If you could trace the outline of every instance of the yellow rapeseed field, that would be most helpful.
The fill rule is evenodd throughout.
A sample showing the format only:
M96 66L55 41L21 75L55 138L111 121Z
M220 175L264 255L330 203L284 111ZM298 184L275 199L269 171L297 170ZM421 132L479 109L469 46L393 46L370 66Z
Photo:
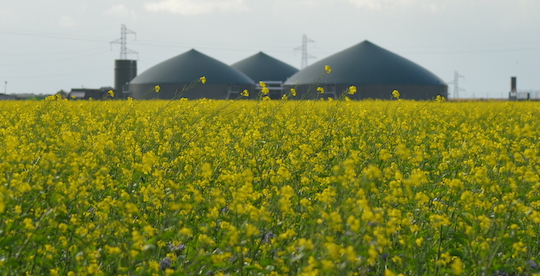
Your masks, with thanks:
M428 101L420 102L397 100L398 96L388 101L315 101L298 100L248 101L186 100L164 101L72 101L50 98L46 101L0 102L0 275L415 275L532 275L539 271L540 237L540 163L539 154L540 104L533 102L460 102Z

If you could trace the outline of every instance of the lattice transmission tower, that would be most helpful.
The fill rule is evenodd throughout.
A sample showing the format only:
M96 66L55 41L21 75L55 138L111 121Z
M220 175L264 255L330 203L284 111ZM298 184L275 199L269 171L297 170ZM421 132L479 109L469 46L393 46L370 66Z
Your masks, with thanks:
M310 39L304 34L302 38L302 45L294 49L295 50L301 50L302 54L301 61L301 69L302 69L308 66L308 59L311 58L315 58L315 56L309 55L308 52L307 46L309 42L314 42L314 41Z
M137 52L127 48L127 34L131 34L135 35L135 41L136 39L136 34L134 31L127 29L125 25L123 23L121 26L121 37L118 39L111 42L110 41L111 45L114 44L120 44L120 60L127 60L127 55L130 54L134 54L138 55L138 53Z
M465 91L465 89L459 87L459 78L463 78L465 77L461 75L456 71L455 70L454 76L454 80L447 83L449 84L453 84L454 88L453 89L453 98L459 98L459 91Z

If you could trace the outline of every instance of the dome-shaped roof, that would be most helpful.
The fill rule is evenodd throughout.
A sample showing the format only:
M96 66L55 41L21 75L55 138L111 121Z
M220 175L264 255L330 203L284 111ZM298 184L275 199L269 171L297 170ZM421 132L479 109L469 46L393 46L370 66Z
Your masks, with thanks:
M133 79L129 84L142 84L151 83L162 84L185 83L190 83L205 75L208 84L252 84L255 82L243 73L219 61L192 49L184 53L162 62L148 69Z
M321 81L326 83L356 85L385 85L389 84L396 85L445 85L445 82L427 70L413 62L380 47L366 40L356 45L335 54L319 61L307 67L290 77L284 84L295 85L310 84L317 80L324 71L325 65L329 65L332 69L332 73L324 75Z
M255 81L285 81L289 77L299 71L295 68L266 54L262 52L256 54L235 63L230 66L242 72Z

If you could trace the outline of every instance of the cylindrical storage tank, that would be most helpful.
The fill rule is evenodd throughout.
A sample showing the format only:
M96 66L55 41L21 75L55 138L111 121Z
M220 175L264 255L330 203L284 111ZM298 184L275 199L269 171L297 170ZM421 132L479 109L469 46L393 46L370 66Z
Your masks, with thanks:
M135 99L176 99L180 98L197 99L203 98L214 99L236 99L245 88L253 95L254 81L241 72L219 61L192 49L189 51L155 65L142 73L132 80L129 85L132 97ZM198 83L198 81L203 75L206 79L206 84ZM160 85L160 91L155 94L154 89L156 85Z
M136 77L137 73L137 60L115 60L115 97L117 98L126 99L129 95L129 82Z
M358 44L319 61L301 70L289 78L284 85L284 89L296 88L298 94L298 98L339 97L351 86L356 86L357 92L353 95L347 95L351 99L392 99L392 90L399 90L402 99L426 100L432 99L439 95L446 98L448 95L446 83L432 73L417 64L367 41L364 41ZM318 86L324 88L325 94L319 94L316 90ZM330 74L325 73L325 65L330 66L332 70Z

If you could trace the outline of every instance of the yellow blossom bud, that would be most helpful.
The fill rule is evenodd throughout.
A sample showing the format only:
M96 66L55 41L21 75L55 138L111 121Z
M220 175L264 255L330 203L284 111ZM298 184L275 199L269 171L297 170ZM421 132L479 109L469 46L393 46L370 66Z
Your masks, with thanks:
M352 95L356 93L357 91L357 90L356 86L350 86L348 89L348 94Z
M297 94L297 92L295 88L291 88L290 91L290 92L292 96L296 96Z
M325 71L328 75L329 74L332 72L332 68L328 65L325 65Z

